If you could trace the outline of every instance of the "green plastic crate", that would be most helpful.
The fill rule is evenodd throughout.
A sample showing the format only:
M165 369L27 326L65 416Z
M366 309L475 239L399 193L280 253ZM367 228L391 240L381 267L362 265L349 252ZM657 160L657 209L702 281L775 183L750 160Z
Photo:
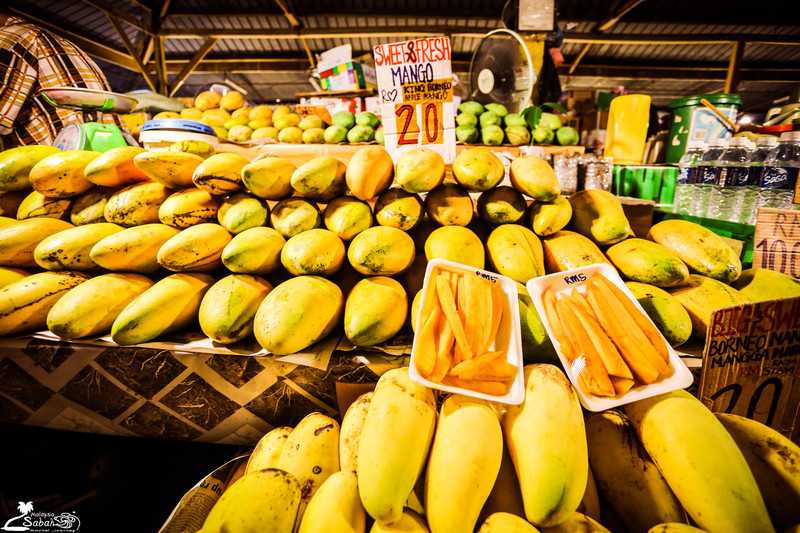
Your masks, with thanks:
M678 168L674 166L662 165L615 165L613 172L613 186L612 191L619 196L626 196L654 201L658 207L672 206L678 172Z

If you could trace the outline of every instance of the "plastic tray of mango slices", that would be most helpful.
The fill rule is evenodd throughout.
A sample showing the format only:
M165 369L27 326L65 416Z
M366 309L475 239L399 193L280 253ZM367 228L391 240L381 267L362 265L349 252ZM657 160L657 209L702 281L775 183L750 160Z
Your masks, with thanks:
M691 372L658 330L612 266L607 264L597 264L535 278L528 281L527 288L569 379L575 388L582 404L590 411L601 411L674 390L689 387L693 379Z
M513 405L521 403L524 399L523 367L517 287L513 280L505 276L442 259L432 259L427 265L409 366L409 375L412 380L427 387Z

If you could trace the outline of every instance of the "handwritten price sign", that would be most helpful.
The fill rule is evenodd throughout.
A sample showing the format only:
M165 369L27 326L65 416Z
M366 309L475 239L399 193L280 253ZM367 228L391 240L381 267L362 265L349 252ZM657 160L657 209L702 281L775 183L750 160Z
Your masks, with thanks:
M385 146L395 159L411 148L424 146L440 153L448 164L455 158L455 131L450 43L447 37L435 37L382 45L374 47L375 62L384 132Z
M754 238L753 267L777 271L800 279L800 211L765 208L760 208L758 215Z

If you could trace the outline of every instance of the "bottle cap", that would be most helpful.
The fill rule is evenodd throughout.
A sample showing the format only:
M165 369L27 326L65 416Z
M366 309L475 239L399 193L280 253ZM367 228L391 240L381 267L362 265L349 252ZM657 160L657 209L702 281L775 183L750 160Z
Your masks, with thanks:
M777 137L770 135L766 135L758 138L757 146L761 147L765 147L776 146L778 141Z
M728 142L726 139L722 138L713 138L709 140L708 145L711 148L716 148L723 147L727 146Z
M800 131L788 131L781 133L780 140L781 142L786 141L793 141L795 142L800 141Z
M728 147L747 147L749 140L745 137L732 137L728 143Z
M706 145L705 141L700 140L692 140L687 142L687 151L690 150L703 149Z

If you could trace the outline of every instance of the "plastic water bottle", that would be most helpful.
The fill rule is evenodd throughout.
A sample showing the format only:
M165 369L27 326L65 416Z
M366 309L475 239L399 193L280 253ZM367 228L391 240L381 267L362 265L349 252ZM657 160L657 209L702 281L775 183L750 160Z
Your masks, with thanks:
M742 189L740 193L742 197L740 222L754 225L758 209L754 209L754 205L759 186L764 163L770 151L776 147L778 142L777 137L771 136L763 136L758 139L755 150L751 153L749 165L748 182L746 186Z
M706 143L702 141L689 141L687 144L687 150L678 162L679 169L677 177L673 202L673 213L688 215L692 198L693 187L696 180L699 160L706 149Z
M744 137L734 137L729 140L728 146L720 157L717 164L716 183L712 185L709 200L707 217L719 220L738 221L740 217L740 202L742 198L738 191L747 184L749 166L748 139Z
M717 173L718 169L716 165L727 144L727 140L720 138L713 138L708 142L708 147L702 155L697 168L697 177L693 186L692 200L690 206L689 215L697 217L706 217L712 186L717 182Z
M781 134L778 144L768 155L765 161L754 208L757 216L757 210L761 207L784 209L793 209L794 190L800 168L800 131L788 131Z

